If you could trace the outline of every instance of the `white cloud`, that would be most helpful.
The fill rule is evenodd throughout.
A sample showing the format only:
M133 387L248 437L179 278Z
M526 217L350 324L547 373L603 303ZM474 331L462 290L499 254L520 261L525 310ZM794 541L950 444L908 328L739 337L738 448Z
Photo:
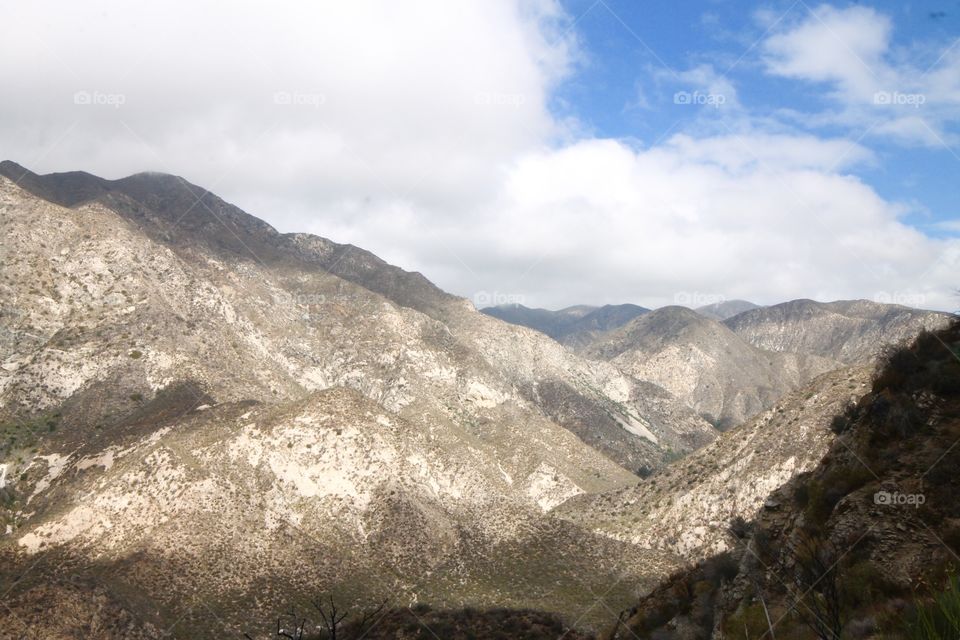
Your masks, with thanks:
M842 10L826 5L822 5L808 14L805 20L791 29L771 36L765 41L764 46L769 70L777 75L814 81L836 83L845 95L860 98L871 96L877 89L886 68L882 59L888 48L892 26L889 19L870 8L856 6Z
M556 306L582 302L672 303L678 292L697 292L773 302L793 297L868 297L879 291L923 290L929 306L950 306L958 264L956 240L934 240L897 221L905 206L885 201L848 172L875 160L868 148L850 141L787 132L763 133L741 106L734 85L707 65L678 74L681 86L726 96L730 124L703 108L714 129L678 135L647 149L584 135L581 123L556 119L546 108L553 91L581 57L570 19L553 0L517 3L508 0L296 3L291 0L227 11L212 1L140 4L103 0L96 3L18 3L6 9L5 22L18 25L0 40L0 77L7 99L0 103L0 145L3 155L40 171L82 169L112 177L149 169L175 172L220 194L284 230L303 230L362 246L463 296L483 290L526 295L529 303ZM778 72L855 88L864 82L854 66L832 76L822 61L803 59L816 34L783 39L767 53L778 56ZM859 54L875 61L886 38L878 26L872 36L856 43ZM122 95L122 105L73 103L77 90L109 98ZM819 12L843 25L871 15ZM936 80L948 98L949 77Z
M404 231L403 224L384 228L379 243L406 236L401 244L446 246L472 267L477 275L457 274L460 292L485 291L526 298L530 303L556 307L575 301L608 302L630 300L653 305L670 304L683 292L756 299L765 302L805 296L823 299L907 294L929 306L950 307L958 259L956 241L933 240L898 221L904 207L886 202L856 178L823 169L842 147L810 137L744 138L727 137L697 140L679 135L657 148L636 151L612 140L586 140L563 148L529 154L516 162L497 201L463 225L434 229L428 239ZM767 162L743 163L728 160L743 155L742 148L799 149L797 154L770 155Z
M960 120L960 54L952 42L942 42L930 52L927 65L911 62L914 57L892 45L893 23L888 17L868 7L854 6L843 9L822 5L805 13L802 20L776 29L762 44L763 58L768 72L778 76L826 85L835 108L808 118L807 124L840 125L858 129L868 126L867 134L872 137L883 137L900 144L935 147L952 145L959 139L952 129Z
M19 25L0 40L0 73L7 98L0 107L5 153L40 169L74 168L80 160L87 169L120 176L135 166L182 173L211 186L225 173L221 186L233 190L252 181L304 198L402 196L415 187L420 197L450 203L488 191L501 160L561 133L545 106L551 88L567 71L575 42L561 31L566 19L552 1L519 4L505 0L455 3L427 0L406 3L281 1L227 11L216 1L140 4L103 0L92 5L73 3L18 3L5 10L4 22ZM123 106L75 105L77 91L123 96Z

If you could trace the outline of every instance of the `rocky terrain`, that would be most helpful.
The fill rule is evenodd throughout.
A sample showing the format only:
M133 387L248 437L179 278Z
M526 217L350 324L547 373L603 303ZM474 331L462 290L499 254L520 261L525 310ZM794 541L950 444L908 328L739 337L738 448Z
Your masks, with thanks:
M787 395L773 407L744 424L724 433L713 443L681 459L636 485L600 494L578 496L564 503L558 513L605 535L642 546L672 551L691 561L724 551L736 542L729 534L729 523L736 517L751 519L762 509L769 494L797 475L811 470L819 464L834 438L831 428L832 418L867 391L872 367L857 367L837 370L820 376L803 388Z
M659 309L634 320L597 340L582 352L589 357L610 362L637 377L664 387L719 428L729 428L768 408L785 394L820 374L840 366L838 362L818 356L767 351L749 344L725 325L684 307L674 306Z
M677 564L672 554L645 550L586 531L550 512L578 493L605 491L637 481L631 470L649 470L712 441L716 430L662 388L635 379L612 365L582 359L543 335L481 315L468 303L359 249L301 234L284 235L179 177L146 173L111 182L82 173L38 176L5 162L0 179L0 214L3 312L0 336L0 441L4 479L2 514L3 588L12 604L0 626L54 636L73 624L90 626L104 609L133 636L153 637L171 624L191 638L240 629L252 617L267 620L289 600L325 588L358 607L388 591L400 606L426 600L437 606L507 606L545 608L594 626L609 613L584 605L591 591L613 583L609 602L626 602L651 580ZM39 602L77 612L52 620L31 614ZM86 588L100 590L88 601L78 594Z
M914 638L954 638L960 630L960 591L956 582L960 565L960 514L955 470L960 458L960 323L934 333L923 333L911 346L887 353L866 394L831 422L834 440L820 464L776 488L753 518L732 520L729 532L730 550L676 574L624 613L603 638L665 637Z
M844 367L870 363L886 345L902 343L924 328L943 326L948 315L867 301L841 301L824 304L802 299L765 308L739 299L691 309L675 305L634 315L616 314L617 322L595 323L593 330L571 330L606 308L587 314L582 306L556 312L529 309L517 305L487 309L485 313L547 333L576 352L592 359L611 362L633 376L664 388L721 430L741 424L822 373Z
M901 306L861 300L840 301L825 303L808 300L795 300L786 303L754 309L729 318L724 322L731 330L748 342L759 348L771 351L816 355L848 364L867 362L881 352L885 345L896 344L911 340L921 329L943 326L950 317L946 314L929 312Z
M0 573L0 637L124 638L273 636L277 616L323 592L356 613L389 599L388 619L413 633L415 611L457 634L504 624L535 639L557 627L599 630L661 579L690 562L738 543L727 531L729 520L778 510L782 497L764 506L769 491L817 465L835 437L831 417L866 389L867 363L885 343L945 320L940 315L860 302L791 304L748 310L724 320L674 306L652 312L633 306L566 309L561 343L533 329L506 323L359 248L304 234L285 234L175 175L142 174L109 181L81 172L40 176L8 161L0 165Z

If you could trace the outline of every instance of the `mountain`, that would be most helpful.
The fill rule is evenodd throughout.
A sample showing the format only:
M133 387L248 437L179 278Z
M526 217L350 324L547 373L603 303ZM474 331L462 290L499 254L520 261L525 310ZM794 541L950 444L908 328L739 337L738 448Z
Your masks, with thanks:
M709 318L720 321L726 320L743 312L759 308L760 306L748 301L747 300L728 300L698 307L695 311Z
M713 440L716 430L667 392L605 363L585 360L539 333L479 314L470 304L360 249L305 234L284 234L180 177L144 173L111 182L85 173L35 175L12 163L0 163L0 191L3 277L0 323L0 458L6 483L0 503L0 582L15 610L0 626L8 629L38 609L73 611L32 631L54 637L66 624L88 625L106 610L127 637L154 637L172 625L191 638L240 633L250 619L264 619L322 588L358 608L392 593L396 605L426 600L437 606L508 606L545 609L594 625L607 614L583 606L592 591L614 584L610 602L626 602L654 578L677 566L673 553L636 548L555 517L551 511L573 495L611 490L635 482L634 470L650 471Z
M620 328L606 334L583 350L584 355L600 360L609 361L638 378L650 381L666 389L721 429L729 428L768 408L786 393L819 374L837 367L838 363L820 357L764 351L746 342L722 323L707 318L685 307L673 306L659 309L637 318Z
M616 328L649 311L649 309L631 304L607 305L596 307L581 305L570 307L556 311L529 308L518 304L510 304L481 309L483 313L510 323L531 328L547 335L559 342L573 348L577 348L588 344L600 334Z
M960 632L958 574L960 567L960 512L956 495L960 488L955 471L960 455L960 323L932 332L924 332L910 345L887 353L866 393L831 421L833 441L819 465L774 489L761 507L745 518L733 519L727 535L728 550L675 574L623 613L602 637L606 640L664 636L682 629L683 637L819 637L950 638Z
M693 562L730 547L729 524L735 517L752 518L762 506L770 493L797 475L814 469L822 460L834 438L830 428L833 417L868 390L872 367L850 367L823 374L801 389L787 395L774 406L746 423L724 433L713 443L675 462L634 486L572 499L560 507L557 513L611 537L649 548L669 550Z
M849 364L866 362L877 355L886 345L900 343L913 337L922 329L943 326L950 318L949 314L926 311L895 305L860 300L840 301L825 303L802 299L750 310L725 320L726 325L745 340L757 347L771 351L801 353L821 356Z

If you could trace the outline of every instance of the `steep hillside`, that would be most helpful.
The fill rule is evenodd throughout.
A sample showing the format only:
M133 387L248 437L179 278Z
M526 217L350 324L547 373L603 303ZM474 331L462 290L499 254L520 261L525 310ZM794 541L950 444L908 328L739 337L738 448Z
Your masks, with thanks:
M736 543L728 552L672 577L625 613L604 638L627 638L653 636L697 638L721 637L858 638L951 638L960 632L960 597L956 582L960 563L960 503L956 498L959 487L955 471L960 460L960 322L934 333L922 333L911 346L887 352L869 392L831 423L837 437L819 466L776 489L753 521L733 521L728 538Z
M611 579L625 579L612 601L623 600L640 585L676 565L670 557L605 540L542 514L528 505L531 498L547 506L568 496L578 481L597 482L587 471L579 480L537 461L536 449L556 446L516 433L501 445L514 453L506 456L478 437L426 416L416 422L405 421L352 390L332 388L280 406L229 403L192 411L173 420L137 423L135 432L105 449L93 443L15 470L19 479L8 494L15 546L6 547L8 582L33 563L52 561L17 584L11 604L27 603L57 582L53 576L65 570L103 589L131 615L159 629L177 622L198 637L238 631L322 590L333 591L340 601L358 608L387 597L402 606L424 600L438 606L493 605L582 612L587 592ZM583 453L572 436L566 446ZM7 616L0 625L8 629L15 619Z
M850 364L867 363L881 351L884 345L903 342L910 339L924 328L931 329L945 326L949 315L863 300L840 301L825 303L808 300L795 300L790 302L751 310L727 319L724 323L745 340L757 347L773 351L812 354Z
M748 344L724 325L684 307L665 307L639 317L617 330L610 332L584 350L585 355L610 362L635 376L663 387L720 428L729 428L769 407L786 393L819 374L836 367L838 363L823 358L765 351Z
M467 302L444 293L420 276L389 266L367 252L304 234L282 235L260 221L177 177L145 173L115 182L82 175L109 192L75 210L47 210L49 203L10 202L21 214L9 217L10 248L20 279L6 299L18 299L16 326L54 316L45 331L72 331L85 322L84 313L107 314L117 334L138 334L121 326L132 321L151 324L150 332L171 347L134 364L174 366L172 350L176 352L178 377L202 378L212 386L223 386L216 398L269 400L335 384L355 385L378 401L406 405L412 392L432 403L451 393L477 407L520 393L524 402L538 400L532 385L545 381L563 390L545 397L561 405L536 407L539 412L562 417L563 426L586 437L612 459L630 469L660 465L669 454L688 451L712 439L712 428L681 405L673 406L655 389L649 402L641 396L649 389L612 368L582 361L539 334L504 325L475 312ZM44 185L34 189L68 203L62 181L75 188L76 174L28 175L23 182ZM50 237L67 251L48 260L51 249L39 246L44 223L51 225ZM37 393L40 361L14 375ZM71 394L64 392L28 410L41 410ZM466 375L462 366L484 368L486 375ZM83 359L85 367L104 367L107 361ZM115 261L86 273L103 256ZM236 377L226 381L220 372L236 369ZM405 346L422 339L425 351ZM27 210L45 215L41 221L31 220ZM446 412L457 402L443 401ZM88 185L80 193L98 192ZM118 228L117 214L127 222ZM69 358L70 350L55 357Z
M834 437L829 427L833 416L867 391L871 368L861 367L838 370L822 375L803 388L788 395L771 408L744 424L724 433L713 443L677 461L636 485L600 494L579 496L564 503L557 513L601 534L647 547L672 551L690 560L697 560L730 547L729 522L736 517L751 519L762 507L769 493L798 474L810 471L821 461Z
M101 606L127 631L103 628L103 637L126 637L184 624L191 637L212 637L226 629L235 636L253 615L268 619L290 599L328 588L358 606L390 590L401 605L428 600L438 606L533 607L582 618L581 624L596 625L605 613L578 610L592 589L617 583L610 602L628 600L640 585L675 565L672 555L633 548L551 516L550 511L569 497L629 485L637 478L626 470L649 469L711 441L715 430L661 388L636 380L609 364L582 360L542 334L491 319L417 275L387 265L371 254L312 236L279 234L267 225L179 178L149 173L108 182L87 174L21 175L30 192L0 176L0 291L4 300L0 336L0 462L5 482L2 507L3 588L11 604L0 629L34 618L37 605L76 611L76 617L38 620L37 633L55 637L61 624L95 625Z

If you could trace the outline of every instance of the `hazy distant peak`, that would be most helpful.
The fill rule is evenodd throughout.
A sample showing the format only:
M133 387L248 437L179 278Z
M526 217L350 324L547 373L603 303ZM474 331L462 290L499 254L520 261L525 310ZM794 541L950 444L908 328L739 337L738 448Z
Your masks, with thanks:
M737 299L733 299L702 306L695 309L700 314L716 320L722 321L739 314L760 307L756 304L745 300Z

